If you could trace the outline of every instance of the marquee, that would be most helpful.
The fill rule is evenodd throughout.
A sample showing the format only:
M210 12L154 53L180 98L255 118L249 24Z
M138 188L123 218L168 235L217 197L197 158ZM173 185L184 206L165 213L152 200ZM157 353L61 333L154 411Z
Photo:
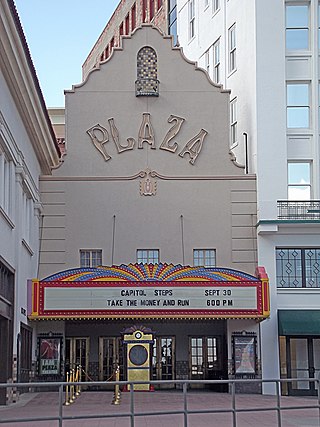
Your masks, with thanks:
M269 283L264 268L258 267L256 277L233 269L217 268L193 267L169 264L130 264L108 267L68 269L41 280L34 279L28 283L28 316L30 320L61 319L147 318L217 318L253 318L261 320L269 316Z

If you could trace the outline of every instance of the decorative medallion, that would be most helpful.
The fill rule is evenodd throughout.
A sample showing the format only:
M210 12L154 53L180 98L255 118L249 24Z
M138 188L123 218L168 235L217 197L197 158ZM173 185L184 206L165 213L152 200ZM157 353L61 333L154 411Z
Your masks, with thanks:
M157 182L156 181L153 177L154 176L152 171L148 168L139 175L144 178L142 179L144 180L140 180L140 195L145 196L149 196L156 195L157 186Z

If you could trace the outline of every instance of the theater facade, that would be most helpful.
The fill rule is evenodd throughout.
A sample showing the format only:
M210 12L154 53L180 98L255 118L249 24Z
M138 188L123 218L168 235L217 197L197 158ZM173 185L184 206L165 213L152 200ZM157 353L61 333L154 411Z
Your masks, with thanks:
M239 165L231 152L229 119L230 93L211 81L207 73L185 58L181 49L173 46L171 38L150 25L143 25L130 36L122 37L121 44L106 61L90 72L85 81L66 92L66 154L60 166L50 175L42 175L40 181L43 204L39 276L28 283L28 317L34 328L37 357L36 376L40 379L60 379L76 364L83 366L83 379L104 380L110 378L116 364L120 365L121 378L180 379L261 378L260 323L270 316L268 278L263 266L257 266L256 233L256 177L245 173L244 165Z

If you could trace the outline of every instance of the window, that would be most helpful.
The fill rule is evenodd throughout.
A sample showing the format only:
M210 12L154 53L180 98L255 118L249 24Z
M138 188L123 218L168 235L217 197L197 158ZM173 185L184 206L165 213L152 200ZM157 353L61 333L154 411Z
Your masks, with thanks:
M229 73L235 70L236 68L236 28L234 24L229 30L229 38L228 36L229 42Z
M288 162L288 199L297 201L302 200L310 200L311 194L310 163L296 162Z
M94 267L101 266L102 264L102 250L80 250L80 266L81 268L90 267Z
M206 9L209 5L209 0L204 0L204 6Z
M309 10L308 5L286 5L286 46L287 50L305 50L309 48Z
M236 109L237 103L237 97L230 102L230 112L231 132L231 146L233 146L237 141L237 113Z
M159 262L159 250L157 249L138 249L137 252L137 263L150 264L158 264Z
M125 34L128 35L129 35L130 31L130 20L129 13L128 13L125 19Z
M131 31L133 31L136 27L136 5L135 2L131 9Z
M120 36L124 34L124 24L123 21L120 25L119 30L119 34Z
M320 288L320 248L276 248L276 277L277 287L282 288Z
M210 72L210 49L208 49L205 53L205 68L208 73Z
M20 376L19 380L22 382L29 382L29 375L32 368L32 330L28 326L21 324L20 331L21 342L20 353L20 373L19 371Z
M169 17L168 21L169 23L168 34L172 35L174 40L174 44L176 47L177 43L177 7L176 0L169 0Z
M153 18L155 13L155 0L149 0L149 4L150 16L150 22Z
M216 12L220 7L220 0L213 0L213 12Z
M320 125L320 82L319 80L318 87L318 125Z
M156 52L153 48L148 46L144 46L144 47L140 49L137 55L137 69L136 92L136 96L159 96L159 82L157 78L157 56Z
M318 6L318 48L320 51L320 3Z
M216 251L213 249L194 249L193 254L193 262L194 266L215 267L216 265Z
M189 39L192 39L195 35L195 4L194 0L189 0Z
M110 51L111 53L114 46L115 42L114 38L113 36L110 42Z
M157 10L159 10L162 6L163 0L158 0L157 5Z
M33 201L31 197L28 193L24 192L23 193L23 198L22 200L23 206L22 210L23 214L23 238L26 243L30 244L31 242L32 233L33 229L33 223L34 217L33 213L34 205Z
M14 299L14 288L15 278L13 273L3 264L2 264L0 260L0 296L7 300L11 303L13 303Z
M310 112L309 89L309 85L306 83L287 83L287 128L309 128L310 124Z
M142 5L142 22L147 22L147 0L143 0Z
M220 83L220 40L219 40L215 42L213 46L213 58L214 76L214 80L216 83Z
M5 153L1 153L1 148L0 151L0 206L6 214L10 215L12 212L13 206L12 208L13 196L13 179L14 167L13 162L9 160Z

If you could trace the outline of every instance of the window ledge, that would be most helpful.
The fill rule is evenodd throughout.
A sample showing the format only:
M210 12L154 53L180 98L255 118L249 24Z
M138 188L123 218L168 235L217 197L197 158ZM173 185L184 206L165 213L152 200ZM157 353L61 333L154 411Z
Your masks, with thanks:
M218 14L221 9L219 8L213 12L212 17L213 18Z
M314 133L312 129L310 128L287 128L287 134L290 135L304 135L308 136L313 134Z
M281 294L285 294L292 293L292 292L296 294L303 294L307 293L309 294L311 293L320 294L320 287L314 288L307 287L299 288L290 287L288 288L277 288L277 293Z
M285 54L286 57L298 57L312 56L312 52L309 50L287 50Z
M234 69L228 73L227 78L231 77L237 70L237 68Z
M29 245L25 240L26 239L22 239L22 245L23 245L32 257L34 254L34 252Z
M15 227L15 225L8 215L1 206L0 208L0 213L1 215L6 221L11 228L12 229L16 228Z
M230 145L230 150L232 150L236 148L237 146L238 148L239 143L240 142L236 141Z

